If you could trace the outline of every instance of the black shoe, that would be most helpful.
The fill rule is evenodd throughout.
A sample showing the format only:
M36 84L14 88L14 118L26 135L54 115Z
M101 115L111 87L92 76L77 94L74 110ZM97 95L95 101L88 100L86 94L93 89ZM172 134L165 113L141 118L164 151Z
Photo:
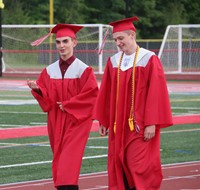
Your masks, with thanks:
M79 190L79 189L78 185L64 185L63 186L59 186L58 185L57 190Z
M78 185L68 185L68 189L66 190L79 190L79 189Z
M135 186L134 188L129 189L131 190L136 190Z
M59 186L58 185L57 190L67 190L67 186L63 186L65 185L61 186Z

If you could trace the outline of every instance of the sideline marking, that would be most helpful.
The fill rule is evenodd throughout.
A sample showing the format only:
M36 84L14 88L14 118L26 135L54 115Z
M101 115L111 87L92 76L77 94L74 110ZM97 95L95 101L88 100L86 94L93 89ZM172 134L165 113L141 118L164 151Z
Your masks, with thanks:
M0 169L7 168L19 167L24 166L29 166L34 165L45 164L52 163L51 159L50 161L46 161L34 162L28 163L16 164L8 165L0 166ZM107 154L105 154L103 155L91 156L83 157L83 160L92 159L96 158L100 158L107 157Z
M182 176L169 176L166 178L162 180L166 181L180 179L195 179L196 177L200 177L200 174L196 174L198 175L194 175Z
M162 165L162 168L163 170L172 168L187 167L196 165L200 165L200 161L194 161L190 162L186 162L178 163L166 164ZM30 183L35 183L39 182L41 183L43 182L48 183L49 180L49 183L53 183L52 180L52 178L48 178L50 179L45 179L29 181L26 181L14 183L4 184L0 184L0 187L12 185L16 185L15 188L19 187L17 185L29 183L30 186ZM86 178L91 178L104 177L108 175L106 170L101 172L91 173L85 174L81 174L79 180L88 179ZM162 180L166 180L167 181L172 179L165 178ZM7 189L9 188L7 187L5 188L0 188L0 190ZM200 190L200 189L194 189L196 190ZM198 175L199 177L200 175L200 174ZM22 185L21 187L23 187ZM192 190L191 188L190 190Z

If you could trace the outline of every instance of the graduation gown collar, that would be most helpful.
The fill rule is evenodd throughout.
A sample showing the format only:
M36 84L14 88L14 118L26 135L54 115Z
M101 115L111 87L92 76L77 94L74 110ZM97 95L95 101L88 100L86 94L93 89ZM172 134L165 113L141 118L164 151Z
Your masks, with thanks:
M133 67L133 63L135 55L135 53L134 53L130 55L128 55L124 54L123 57L121 65L121 70L124 71L125 71ZM154 53L146 49L142 48L140 48L137 60L136 66L139 66L137 65L140 60L146 55L150 53L152 56ZM112 60L113 67L118 67L119 61L121 56L123 52L121 51L111 57L111 62Z

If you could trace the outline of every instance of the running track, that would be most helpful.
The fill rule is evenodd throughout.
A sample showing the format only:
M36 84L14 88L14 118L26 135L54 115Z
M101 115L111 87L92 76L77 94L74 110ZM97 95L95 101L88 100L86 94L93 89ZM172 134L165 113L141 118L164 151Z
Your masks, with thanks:
M164 176L162 184L160 190L200 190L200 162L188 162L188 163L165 165L163 167L163 172ZM100 173L85 175L81 175L79 179L80 190L107 190L108 188L107 174L106 172L102 172ZM12 184L2 185L0 185L0 190L55 190L54 185L53 187L52 179L44 179L46 180L41 180L25 182Z
M179 82L173 82L169 81L171 82L167 82L167 86L168 86L169 93L186 93L193 94L200 93L200 82L198 81ZM26 80L12 80L1 78L0 79L0 91L3 90L11 90L16 91L25 90L29 90L29 89L26 83ZM100 86L100 81L99 84Z
M200 162L192 162L188 163L184 163L180 164L164 165L163 168L163 172L164 178L160 190L200 190ZM102 172L104 173L99 173L87 175L81 175L79 180L80 190L104 190L108 189L107 184L108 184L107 177L107 172ZM0 185L0 190L55 190L54 185L53 187L52 179L48 179L44 180L40 180L12 184ZM194 83L182 83L176 84L172 83L168 83L168 88L170 93L198 93L199 95L200 89L200 83ZM27 89L25 81L17 81L1 80L0 86L0 90L23 90Z

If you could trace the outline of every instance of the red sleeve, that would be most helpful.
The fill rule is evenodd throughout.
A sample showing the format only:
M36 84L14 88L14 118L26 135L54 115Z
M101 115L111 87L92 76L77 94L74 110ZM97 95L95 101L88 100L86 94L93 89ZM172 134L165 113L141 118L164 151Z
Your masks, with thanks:
M73 116L75 118L72 118L74 121L75 122L79 121L92 117L92 113L94 108L94 104L95 104L98 91L98 86L96 80L96 78L91 67L88 67L84 72L81 77L80 82L81 90L79 94L73 97L69 100L63 102L63 106L66 112L67 112Z
M165 78L163 69L160 61L157 56L152 56L152 57L147 65L145 69L148 74L145 76L148 76L148 91L145 109L145 113L144 124L146 126L152 125L156 125L159 127L166 127L172 125L172 117L170 105L168 92Z
M49 77L45 68L41 73L37 81L36 80L38 87L39 85L40 91L40 93L36 92L33 89L31 92L32 94L38 102L40 106L44 112L48 112L51 108L52 107L52 103L49 98L48 94L47 89L49 82Z
M94 111L94 118L99 121L102 125L108 128L109 124L110 116L110 111L111 93L111 80L110 71L109 67L111 66L111 62L110 59L109 59L106 65L106 67L104 71L101 84L100 89L96 103Z

